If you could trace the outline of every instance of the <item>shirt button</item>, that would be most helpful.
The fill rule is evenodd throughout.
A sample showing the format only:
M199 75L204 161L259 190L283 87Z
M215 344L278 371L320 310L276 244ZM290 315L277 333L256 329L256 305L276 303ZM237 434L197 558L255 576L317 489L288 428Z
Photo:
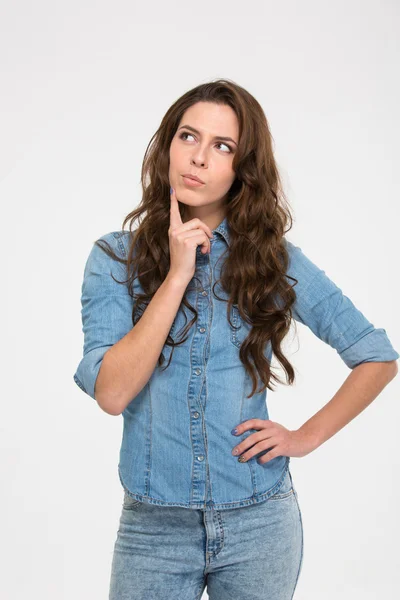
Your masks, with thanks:
M199 417L199 413L196 411L193 416L197 419Z
M204 459L204 455L200 455L197 457L199 461L203 461Z
M207 330L203 327L202 327L198 330L202 333L203 333Z
M195 368L195 373L196 375L200 375L201 373L201 369L197 368L196 370Z
M207 291L205 290L203 290L202 293L203 296L206 296L207 295Z

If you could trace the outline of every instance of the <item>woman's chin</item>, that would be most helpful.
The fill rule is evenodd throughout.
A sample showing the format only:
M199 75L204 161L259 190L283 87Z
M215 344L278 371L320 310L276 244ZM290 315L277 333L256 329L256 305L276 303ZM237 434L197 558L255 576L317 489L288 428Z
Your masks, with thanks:
M200 196L196 195L196 193L190 189L188 190L186 186L180 186L176 189L176 194L179 201L194 206L204 202L203 196L200 201Z

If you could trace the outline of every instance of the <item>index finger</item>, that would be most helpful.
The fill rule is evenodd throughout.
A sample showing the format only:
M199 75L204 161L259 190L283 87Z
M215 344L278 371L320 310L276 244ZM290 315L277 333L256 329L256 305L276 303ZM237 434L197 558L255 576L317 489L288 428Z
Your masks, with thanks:
M170 190L171 190L170 199L171 200L170 207L170 227L175 228L182 225L182 220L179 209L178 201L176 195L175 189L171 187Z

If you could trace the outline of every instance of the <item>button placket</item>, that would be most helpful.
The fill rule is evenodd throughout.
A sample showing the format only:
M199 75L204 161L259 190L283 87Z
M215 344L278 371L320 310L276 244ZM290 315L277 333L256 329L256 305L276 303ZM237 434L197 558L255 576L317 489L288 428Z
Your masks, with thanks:
M205 383L206 356L205 352L208 336L203 334L208 333L208 327L210 304L208 287L210 276L207 272L210 263L206 256L198 254L198 267L196 275L201 285L197 292L196 308L198 313L198 322L192 339L191 350L192 375L189 387L189 401L192 405L192 419L191 424L192 434L191 434L193 454L192 484L191 497L194 502L205 503L207 486L208 470L206 451L203 412L196 410L194 405L203 404L202 393Z

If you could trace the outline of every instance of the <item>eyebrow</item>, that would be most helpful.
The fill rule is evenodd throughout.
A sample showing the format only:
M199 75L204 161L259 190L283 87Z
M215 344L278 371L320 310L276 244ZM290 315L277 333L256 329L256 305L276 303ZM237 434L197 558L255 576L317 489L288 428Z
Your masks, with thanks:
M230 137L224 136L214 136L213 140L214 139L222 140L226 141L230 141L234 143L237 147L237 143ZM183 128L189 129L190 130L199 135L201 135L201 133L190 125L181 125L183 126L179 127L178 131Z

